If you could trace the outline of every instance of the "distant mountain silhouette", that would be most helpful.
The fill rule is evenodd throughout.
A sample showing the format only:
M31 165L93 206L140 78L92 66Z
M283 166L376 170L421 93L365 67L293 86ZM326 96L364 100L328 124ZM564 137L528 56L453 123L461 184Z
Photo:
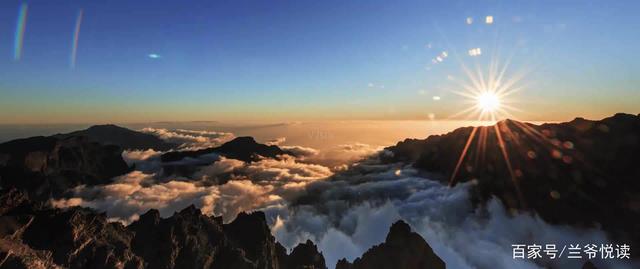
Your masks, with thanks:
M596 121L579 118L569 122L537 125L510 120L499 121L496 125L476 128L470 127L460 128L444 135L436 135L423 139L408 139L388 148L387 153L380 156L387 162L407 162L420 169L440 173L443 181L452 185L469 181L474 182L473 193L476 203L481 203L495 195L511 210L533 210L548 222L590 226L596 223L602 224L603 228L620 239L630 239L640 244L640 230L634 224L640 217L640 116L625 114L617 114L611 117ZM468 148L466 156L459 162L464 147ZM474 133L474 139L467 145L468 138ZM503 148L498 137L504 141ZM505 153L509 162L505 162Z
M259 160L260 156L264 157L273 158L284 154L295 155L291 152L280 149L278 146L272 145L268 145L257 143L253 137L238 137L218 147L192 151L179 151L167 152L160 157L163 162L173 162L181 160L187 157L194 158L207 154L215 153L225 157L250 162Z
M98 125L92 126L87 129L64 134L60 134L54 135L54 137L61 138L76 136L82 136L87 137L90 141L100 143L106 145L116 145L126 150L143 150L152 149L160 151L166 151L176 147L177 145L169 143L151 134L147 134L135 131L115 125L107 124L109 125Z

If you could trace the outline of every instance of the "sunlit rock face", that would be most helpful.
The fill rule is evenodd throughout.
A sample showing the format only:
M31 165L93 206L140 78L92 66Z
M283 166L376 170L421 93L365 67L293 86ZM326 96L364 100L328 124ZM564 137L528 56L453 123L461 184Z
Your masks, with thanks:
M441 180L452 185L469 181L476 185L471 189L475 202L483 202L495 195L511 210L532 209L549 222L589 226L599 224L616 238L626 241L640 242L640 232L633 227L634 220L640 219L640 166L636 165L640 162L640 117L635 115L617 114L611 117L596 121L579 118L566 123L536 125L509 120L501 121L494 126L460 128L444 135L431 136L423 140L409 139L387 149L388 153L381 157L388 162L412 162L415 167L426 171L438 172L442 175Z

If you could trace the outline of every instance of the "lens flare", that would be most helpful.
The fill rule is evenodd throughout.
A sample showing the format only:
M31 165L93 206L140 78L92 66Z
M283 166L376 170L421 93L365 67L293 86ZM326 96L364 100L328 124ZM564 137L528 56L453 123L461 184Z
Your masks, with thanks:
M76 21L73 39L71 56L70 59L71 68L75 68L77 56L77 52L79 36L83 17L83 9L80 9L76 19Z
M15 31L14 48L14 60L19 61L22 56L22 51L23 47L24 35L26 29L26 25L28 9L28 5L23 3L20 7Z
M466 65L462 64L462 69L466 75L460 79L452 77L450 80L456 85L452 92L460 96L465 98L465 102L469 106L450 116L450 118L464 117L482 121L495 121L509 117L513 117L511 113L519 110L511 105L516 102L511 98L513 94L521 91L524 87L520 82L525 74L516 74L509 77L506 76L508 63L501 65L495 60L491 60L486 70L479 68L473 71L469 69Z

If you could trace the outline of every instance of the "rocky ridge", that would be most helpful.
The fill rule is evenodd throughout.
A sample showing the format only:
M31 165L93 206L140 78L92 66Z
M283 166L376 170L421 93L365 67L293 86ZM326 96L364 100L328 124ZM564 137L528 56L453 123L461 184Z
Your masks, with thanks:
M158 151L166 151L177 147L178 145L167 142L154 135L139 132L115 125L111 124L107 124L103 125L95 125L83 130L75 131L70 133L53 135L53 137L62 139L70 137L76 137L80 136L85 137L90 141L99 143L105 145L115 145L125 150L145 150L152 149Z
M0 217L0 268L202 268L278 268L282 269L307 268L324 268L324 259L311 242L312 250L303 253L312 258L300 258L296 251L300 248L308 248L308 243L298 247L289 256L270 233L263 212L242 213L231 223L223 224L221 218L205 216L193 206L188 207L168 218L161 218L157 210L150 210L128 226L124 226L118 222L108 222L106 216L84 208L55 209L31 205L26 195L16 190L11 190L0 197L0 209L3 213Z
M601 227L619 241L635 245L640 242L640 231L634 227L635 220L640 219L640 147L640 115L618 114L611 117L596 121L579 118L569 122L537 125L511 120L501 121L492 126L459 128L447 134L430 136L425 139L408 139L388 148L386 153L380 156L387 162L398 162L413 163L414 167L427 171L440 173L444 182L454 185L460 182L473 182L472 190L475 202L481 204L496 195L511 211L534 211L547 222L592 227ZM474 139L467 144L468 138L473 135ZM466 146L467 154L460 158Z

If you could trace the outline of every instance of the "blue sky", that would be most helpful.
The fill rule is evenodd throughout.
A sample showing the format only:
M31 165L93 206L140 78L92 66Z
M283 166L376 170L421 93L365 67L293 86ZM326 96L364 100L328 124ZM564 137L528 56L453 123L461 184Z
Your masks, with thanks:
M452 93L455 88L446 77L464 78L461 64L483 70L491 60L505 61L511 59L507 76L514 76L522 70L528 71L521 82L526 88L512 97L523 112L513 116L535 120L567 119L575 116L598 117L617 112L638 113L637 105L640 101L637 75L639 70L640 20L635 13L640 7L636 1L402 1L393 4L387 1L23 1L4 0L0 5L0 122L125 122L167 120L285 120L325 119L420 119L432 114L443 120L465 107L464 99ZM14 60L16 30L20 7L24 4L28 7L21 59ZM70 62L75 25L80 8L84 12L79 34L75 69ZM482 56L470 57L466 51L476 47L482 48ZM434 65L432 60L445 51L451 56ZM486 16L494 16L494 24L483 23ZM472 24L465 23L468 16L474 20Z

